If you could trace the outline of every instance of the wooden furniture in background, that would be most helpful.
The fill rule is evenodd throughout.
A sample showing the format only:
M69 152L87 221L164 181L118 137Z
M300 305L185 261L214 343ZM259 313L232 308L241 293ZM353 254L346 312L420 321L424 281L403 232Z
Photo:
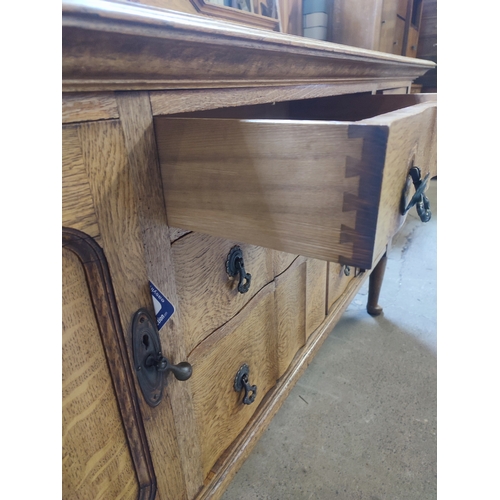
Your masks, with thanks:
M437 0L424 0L423 9L419 42L417 52L417 57L437 63ZM420 85L423 92L437 92L437 68L431 68L415 82Z
M129 2L71 0L63 3L63 479L64 498L123 498L191 500L218 499L320 346L366 279L374 273L369 297L378 297L383 276L382 259L392 236L404 220L399 210L411 162L419 161L424 172L435 172L435 103L432 95L371 95L389 89L408 89L412 81L432 67L432 63L291 36ZM143 307L153 314L150 281L171 301L176 311L159 332L162 353L172 364L188 361L194 367L191 379L182 382L169 375L160 405L150 406L142 394L132 342L133 317ZM238 292L237 277L228 276L226 258L235 245L240 247L251 282L247 293ZM207 205L196 215L181 203L196 196L217 208L217 217L228 232L219 235ZM246 365L252 402L245 404L243 391L235 389L236 374ZM266 215L246 231L237 208L246 207L257 215ZM372 189L364 159L377 162L378 189ZM224 207L224 185L239 194L238 203ZM295 214L285 194L292 189L305 213ZM175 170L184 163L201 174L184 180ZM316 217L340 225L340 231L314 226ZM257 177L275 169L283 175L259 184ZM264 219L275 232L261 241L254 238L265 230ZM328 178L345 181L338 192ZM296 231L275 229L292 224ZM287 136L295 142L292 156ZM311 224L315 238L307 236ZM314 190L318 204L310 196Z
M327 40L336 43L416 58L421 26L422 11L426 9L425 4L433 2L429 0L359 0L355 2L347 0L328 0L328 25ZM280 6L282 31L291 34L302 35L303 31L302 20L302 0L281 0Z
M416 57L422 9L423 0L389 0L365 1L354 4L346 0L334 1L334 16L332 34L332 41L410 57Z

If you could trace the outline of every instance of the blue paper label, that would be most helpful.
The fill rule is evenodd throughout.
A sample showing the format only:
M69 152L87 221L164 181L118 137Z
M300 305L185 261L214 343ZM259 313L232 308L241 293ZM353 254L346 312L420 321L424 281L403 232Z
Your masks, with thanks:
M157 327L159 331L162 328L175 311L174 307L168 300L157 288L150 280L149 283L150 287L157 323Z

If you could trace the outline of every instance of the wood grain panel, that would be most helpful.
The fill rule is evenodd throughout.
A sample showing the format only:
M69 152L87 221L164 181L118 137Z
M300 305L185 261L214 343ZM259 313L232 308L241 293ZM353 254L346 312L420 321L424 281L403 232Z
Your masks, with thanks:
M168 218L171 225L224 237L228 237L277 250L369 269L380 255L373 255L384 169L399 169L395 164L386 162L387 141L391 123L396 127L402 113L411 117L406 125L414 138L432 136L433 121L423 117L428 109L435 108L434 95L427 102L357 122L344 122L297 120L263 120L155 117L155 123ZM391 148L399 150L390 154L404 156L410 154L403 141L393 141ZM399 97L404 97L402 104L419 96L366 96L390 99L395 103ZM433 151L433 142L428 139L429 151Z
M368 276L368 273L363 273L351 282L342 296L336 303L334 307L320 328L311 335L300 353L293 361L287 372L269 392L262 402L259 411L255 413L249 423L222 456L216 467L211 482L207 484L201 492L197 500L219 500L225 489L236 473L238 469L249 455L256 444L296 383L333 328Z
M346 266L331 262L328 262L327 281L327 311L329 312L334 304L341 296L352 279L358 274L358 270L355 268L350 268L350 273L347 277L344 271Z
M138 212L140 203L136 190L138 182L134 170L135 163L131 162L120 122L116 120L83 123L77 127L102 239L103 248L107 255L110 272L116 292L117 305L121 320L127 333L126 337L128 356L133 364L130 329L133 316L139 308L144 307L153 310L148 281L147 262ZM140 395L139 400L155 470L163 471L158 476L158 499L173 497L186 500L186 488L184 476L181 466L175 421L170 399L165 397L160 406L154 409L148 406ZM140 389L134 376L137 393L141 394ZM143 176L144 182L149 181L148 176ZM174 356L174 362L181 361ZM165 347L165 354L170 354Z
M252 298L258 291L273 280L273 270L272 251L264 248L244 244L199 233L190 233L172 244L172 258L175 271L178 300L178 320L184 333L186 348L188 353L202 340L237 314ZM226 271L226 260L231 249L236 245L240 246L243 254L245 269L252 276L249 292L242 294L237 291L239 276L235 278L229 277Z
M87 287L83 270L76 256L68 251L63 251L63 438L63 498L112 498L137 499L139 487L130 455L99 333Z
M274 250L272 251L273 261L273 275L276 277L286 271L298 257L298 255L285 252L281 252Z
M306 303L306 323L305 327L306 339L323 323L326 315L326 297L327 275L327 262L314 259L307 259Z
M386 163L380 198L380 206L377 222L377 229L374 252L375 262L385 253L387 243L402 225L405 219L400 212L401 199L408 172L413 164L421 168L423 178L429 172L431 177L437 175L437 158L436 154L437 134L436 130L437 102L430 101L399 110L363 121L362 123L376 124L389 127L389 134L386 158Z
M364 207L345 204L344 195L357 196L361 184L357 164L371 162L366 172L366 183L376 182L374 175L381 176L381 171L374 168L373 163L377 158L362 159L365 150L371 153L366 144L380 145L382 155L384 142L372 134L379 134L377 129L364 128L365 135L354 136L349 125L314 122L289 122L164 118L156 117L155 124L169 224L222 237L233 235L233 239L291 253L332 260L357 259L345 228L352 228L356 222L357 210ZM372 242L367 241L365 249L362 235L356 242L360 248L359 263L369 265ZM373 215L366 210L364 214L370 219Z
M99 237L99 230L96 217L88 178L83 159L78 133L78 128L75 126L63 126L62 131L62 226L71 227L82 231L93 237Z
M304 258L299 257L289 269L275 279L276 290L275 297L277 321L278 343L278 356L279 378L285 373L298 350L305 344L306 338L306 300L307 264Z
M119 118L116 101L113 93L109 92L104 92L100 93L64 93L62 97L62 123L69 123Z
M172 243L178 239L190 233L191 231L178 228L169 227L169 236Z
M63 61L62 78L64 91L133 90L187 88L223 88L336 83L368 83L387 80L413 80L435 65L427 61L403 58L364 49L356 48L258 29L244 27L238 24L130 3L120 3L102 0L90 4L82 0L63 3L62 36Z
M101 249L89 236L75 229L63 229L63 420L63 498L135 498L152 500L156 492L155 477L131 375L107 264Z
M168 115L177 113L198 111L244 105L252 105L302 99L309 100L313 98L336 95L366 92L374 92L381 89L409 86L410 80L399 80L389 79L382 82L373 81L364 83L354 82L340 82L333 84L314 84L303 86L252 88L213 89L193 90L150 91L150 96L153 115Z
M195 415L197 420L202 450L203 471L207 477L216 461L243 429L259 406L264 396L275 384L278 377L277 347L276 340L276 320L274 308L274 281L260 291L241 313L215 332L197 347L188 358L193 367L193 374L188 383L192 389ZM235 377L241 366L246 363L250 369L249 383L257 386L257 395L254 403L247 405L242 404L243 393L237 393L233 386Z
M167 224L153 129L152 116L147 92L141 93L122 93L117 95L117 102L128 155L131 178L137 201L138 216L143 242L145 266L149 278L169 299L178 308L178 302L171 251L169 229ZM200 445L197 438L191 394L187 385L173 382L168 385L167 390L173 414L181 467L185 483L185 493L188 498L195 496L203 481L200 458ZM175 316L161 328L160 337L163 351L173 363L182 362L188 357L182 327ZM162 421L160 417L153 431L155 439L163 439ZM168 497L172 495L171 490L161 490ZM154 418L158 418L156 410Z

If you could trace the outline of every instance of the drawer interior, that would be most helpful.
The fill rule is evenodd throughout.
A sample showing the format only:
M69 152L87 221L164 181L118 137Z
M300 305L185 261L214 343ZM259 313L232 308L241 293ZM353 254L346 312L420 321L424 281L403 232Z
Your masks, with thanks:
M431 101L436 101L436 94L410 94L388 95L364 93L343 95L255 105L249 105L169 115L173 117L192 118L260 119L279 120L316 120L339 121L358 121L370 118L424 102Z

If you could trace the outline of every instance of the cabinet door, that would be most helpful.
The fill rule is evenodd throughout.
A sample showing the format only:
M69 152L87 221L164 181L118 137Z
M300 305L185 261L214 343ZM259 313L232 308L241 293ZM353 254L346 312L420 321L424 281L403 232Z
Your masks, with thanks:
M154 499L156 492L156 481L125 349L125 345L117 311L109 273L101 248L85 233L72 229L63 229L62 338L62 445L63 499L88 499L109 498L132 499Z

